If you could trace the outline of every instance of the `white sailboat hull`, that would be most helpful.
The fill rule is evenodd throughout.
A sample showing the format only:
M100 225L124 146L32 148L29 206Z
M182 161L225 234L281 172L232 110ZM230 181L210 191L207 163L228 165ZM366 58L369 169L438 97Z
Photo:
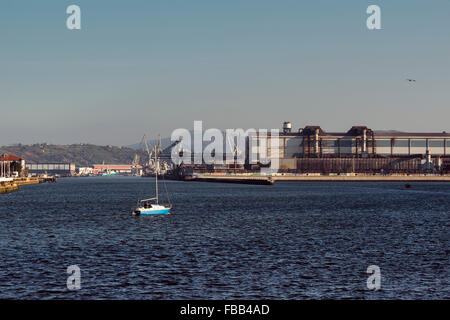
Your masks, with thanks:
M135 215L160 215L169 214L171 209L171 207L169 207L158 205L152 205L152 207L151 208L147 208L141 207L137 208L134 212Z

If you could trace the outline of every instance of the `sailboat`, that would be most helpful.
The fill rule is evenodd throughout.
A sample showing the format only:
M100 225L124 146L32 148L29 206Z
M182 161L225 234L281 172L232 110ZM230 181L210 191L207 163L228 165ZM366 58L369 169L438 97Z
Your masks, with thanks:
M168 205L159 204L158 185L159 163L158 158L158 151L155 146L154 150L155 158L155 197L147 199L139 200L138 201L136 208L133 212L133 215L137 216L142 215L160 215L169 214L172 207L170 200Z

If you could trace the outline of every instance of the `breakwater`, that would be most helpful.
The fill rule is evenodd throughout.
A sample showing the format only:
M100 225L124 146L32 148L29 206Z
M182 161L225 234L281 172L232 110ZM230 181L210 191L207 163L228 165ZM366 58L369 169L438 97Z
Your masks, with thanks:
M273 179L275 181L324 181L328 182L339 181L343 182L347 181L356 182L419 182L450 182L450 176L448 175L443 176L439 175L395 175L366 175L344 176L338 176L340 175L332 176L287 176L274 176Z
M209 182L232 183L245 184L268 185L273 185L274 181L271 177L257 176L204 176L200 175L189 178L185 179L185 181L194 181Z
M196 174L195 175L186 177L182 180L189 181L216 182L227 183L259 184L270 185L278 181L302 181L345 182L425 182L450 182L450 175L301 175L289 174L268 176L242 175L222 175Z
M57 182L56 178L52 177L48 178L38 177L26 177L28 178L23 178L5 179L1 181L0 182L0 194L8 193L11 192L18 191L21 186L31 185L36 184L48 182Z
M8 193L11 192L19 190L19 186L13 181L9 181L5 180L6 181L0 181L0 194Z

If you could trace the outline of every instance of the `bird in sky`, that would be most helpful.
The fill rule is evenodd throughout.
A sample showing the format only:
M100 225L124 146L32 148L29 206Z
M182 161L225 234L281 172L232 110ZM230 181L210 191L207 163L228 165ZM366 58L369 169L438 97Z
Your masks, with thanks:
M416 80L414 79L406 79L406 81L411 82L416 82Z

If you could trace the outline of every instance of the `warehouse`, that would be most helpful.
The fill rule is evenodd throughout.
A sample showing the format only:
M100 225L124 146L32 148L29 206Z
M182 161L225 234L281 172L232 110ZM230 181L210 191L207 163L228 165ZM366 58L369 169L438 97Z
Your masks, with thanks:
M74 175L75 171L75 163L28 163L27 166L29 174L34 175L41 175L45 174L49 175L70 176Z
M269 139L265 141L260 141L264 137L260 137L256 134L249 137L250 152L253 158L261 159L263 153L269 157L279 154L281 171L328 173L346 173L350 172L373 173L419 173L424 171L443 172L448 172L450 165L450 134L445 132L439 133L412 133L392 131L375 131L364 126L354 126L346 132L326 132L319 126L307 126L293 133L291 122L284 122L282 131L279 136L279 148L271 148ZM260 145L267 146L267 151L261 150Z

